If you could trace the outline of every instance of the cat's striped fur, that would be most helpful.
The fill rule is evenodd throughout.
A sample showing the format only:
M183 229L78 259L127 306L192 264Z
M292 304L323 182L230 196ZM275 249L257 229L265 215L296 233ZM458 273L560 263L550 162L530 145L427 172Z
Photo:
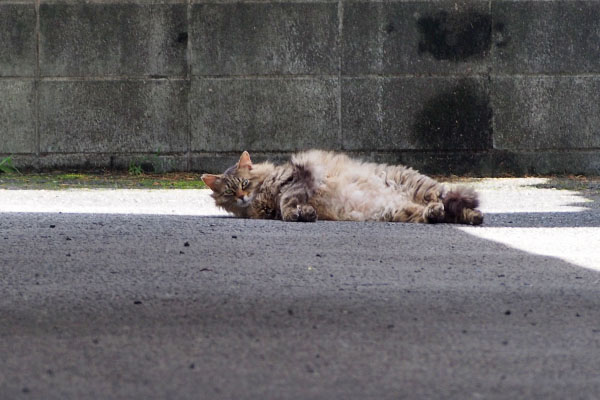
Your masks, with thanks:
M203 174L202 178L212 190L217 205L239 217L311 222L317 220L385 221L428 223L446 222L477 225L483 223L483 215L477 208L479 203L477 194L472 189L461 187L449 189L444 185L410 168L400 165L376 164L353 159L344 154L317 150L312 150L294 154L289 162L278 166L268 163L253 164L245 151L238 163L221 175Z

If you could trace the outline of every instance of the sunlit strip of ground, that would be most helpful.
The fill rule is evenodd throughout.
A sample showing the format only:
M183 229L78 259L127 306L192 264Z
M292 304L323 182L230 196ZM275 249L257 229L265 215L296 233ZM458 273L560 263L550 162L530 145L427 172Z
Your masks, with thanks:
M476 228L468 227L463 227L459 229L476 237L501 243L510 247L532 254L554 257L582 267L600 271L600 227L585 227L581 228L573 227L533 228L519 228L503 227L499 228L487 227Z
M587 210L591 200L586 198L578 191L552 188L544 188L551 180L547 178L489 178L466 184L476 188L481 197L481 209L486 213L512 213L567 212L578 212Z
M554 226L544 227L544 221L540 221L540 227L497 227L484 225L480 227L458 227L463 231L480 238L501 243L510 247L533 254L554 257L579 266L600 271L600 226L578 227L579 213L590 212L593 201L584 197L580 192L568 190L560 190L549 188L534 188L535 185L544 185L548 180L544 178L522 178L524 179L486 180L477 185L482 197L482 209L490 220L496 214L525 213L543 219L550 213L564 213L564 217L572 222L569 226ZM594 210L596 216L598 211Z
M111 214L148 214L171 215L201 215L210 216L227 214L215 206L209 190L177 190L171 189L167 190L111 189L70 189L68 190L0 190L0 212L43 213L88 213Z

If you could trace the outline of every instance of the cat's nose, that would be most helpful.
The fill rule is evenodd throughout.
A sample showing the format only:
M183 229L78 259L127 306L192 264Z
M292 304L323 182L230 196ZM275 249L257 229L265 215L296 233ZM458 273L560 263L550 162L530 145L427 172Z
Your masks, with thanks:
M239 188L236 192L236 196L239 198L243 198L245 195L245 193L240 189Z

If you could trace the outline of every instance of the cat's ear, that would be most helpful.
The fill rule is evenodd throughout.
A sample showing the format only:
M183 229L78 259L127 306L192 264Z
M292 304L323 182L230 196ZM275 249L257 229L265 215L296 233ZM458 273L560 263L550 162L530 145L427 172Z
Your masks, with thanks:
M238 169L245 168L250 169L248 170L252 169L252 164L249 153L246 151L244 151L241 156L239 161L237 165Z
M204 173L201 177L202 181L211 189L216 192L216 185L217 187L216 181L220 178L219 175L205 174Z

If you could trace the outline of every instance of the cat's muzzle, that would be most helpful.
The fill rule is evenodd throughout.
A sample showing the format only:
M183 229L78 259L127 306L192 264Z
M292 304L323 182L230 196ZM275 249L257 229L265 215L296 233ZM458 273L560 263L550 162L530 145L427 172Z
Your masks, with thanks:
M237 205L240 207L248 207L251 203L251 197L246 195L241 198L237 198L236 201Z

